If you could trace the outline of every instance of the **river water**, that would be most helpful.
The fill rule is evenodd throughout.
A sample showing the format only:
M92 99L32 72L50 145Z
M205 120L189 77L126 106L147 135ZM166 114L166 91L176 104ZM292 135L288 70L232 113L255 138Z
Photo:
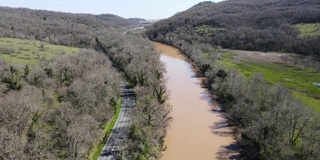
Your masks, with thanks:
M153 42L153 44L157 50L157 51L161 53L161 60L165 65L167 71L166 75L166 86L170 93L168 103L172 105L172 110L171 115L173 119L165 139L166 148L163 154L162 160L202 160L225 159L232 159L237 157L235 141L232 135L232 129L227 127L227 123L221 112L212 110L219 108L216 104L211 103L209 94L206 89L201 88L200 82L201 80L196 77L191 65L187 61L185 57L175 48L159 43Z

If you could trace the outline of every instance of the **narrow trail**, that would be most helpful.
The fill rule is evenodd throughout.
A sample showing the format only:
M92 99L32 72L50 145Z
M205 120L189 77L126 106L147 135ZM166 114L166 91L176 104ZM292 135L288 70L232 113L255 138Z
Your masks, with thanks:
M172 160L179 159L188 160L201 159L205 160L220 159L237 159L237 148L232 133L232 128L228 127L226 120L221 112L215 108L219 108L216 103L211 103L211 98L206 89L201 88L200 79L196 78L194 71L183 55L175 48L159 43L153 43L155 47L161 54L161 61L165 64L167 72L165 76L167 80L166 85L170 93L169 102L173 107L171 115L173 117L173 121L165 139L166 150L163 153L162 160Z

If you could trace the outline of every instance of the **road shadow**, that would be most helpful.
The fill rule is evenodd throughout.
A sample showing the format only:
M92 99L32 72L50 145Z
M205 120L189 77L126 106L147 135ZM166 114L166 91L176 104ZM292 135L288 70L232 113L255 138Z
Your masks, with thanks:
M116 155L120 152L118 150L114 150L112 151L102 151L102 154L101 152L100 156L105 157L107 157L112 155Z

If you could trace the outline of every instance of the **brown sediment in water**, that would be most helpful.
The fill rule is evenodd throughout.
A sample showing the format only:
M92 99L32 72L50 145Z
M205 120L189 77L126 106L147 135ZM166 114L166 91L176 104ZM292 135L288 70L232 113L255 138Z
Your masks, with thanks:
M152 43L155 47L158 52L162 55L166 55L166 56L174 58L179 60L186 61L188 60L180 53L180 52L177 48L170 46L160 43L156 42L152 42Z
M194 77L196 77L192 68L185 57L180 53L178 49L159 43L154 42L153 44L157 50L157 51L161 53L161 60L166 66L167 71L166 76L167 80L166 85L170 93L168 103L172 104L172 110L171 115L173 120L165 138L165 142L166 148L163 154L162 160L193 160L197 159L201 160L224 159L234 159L238 154L236 148L235 141L232 134L232 129L227 126L226 120L223 115L219 110L213 110L213 108L217 109L216 103L211 103L211 98L207 90L200 87L200 79Z

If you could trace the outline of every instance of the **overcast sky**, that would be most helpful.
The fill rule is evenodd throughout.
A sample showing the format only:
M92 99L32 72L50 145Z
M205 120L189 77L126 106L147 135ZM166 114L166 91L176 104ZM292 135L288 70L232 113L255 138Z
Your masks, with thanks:
M167 18L173 15L178 12L185 10L197 4L203 0L146 0L0 0L0 6L21 7L36 9L40 9L58 11L76 13L89 13L96 14L109 13L118 15L125 18L135 18L154 19L158 19ZM222 0L211 0L217 2L224 1Z

